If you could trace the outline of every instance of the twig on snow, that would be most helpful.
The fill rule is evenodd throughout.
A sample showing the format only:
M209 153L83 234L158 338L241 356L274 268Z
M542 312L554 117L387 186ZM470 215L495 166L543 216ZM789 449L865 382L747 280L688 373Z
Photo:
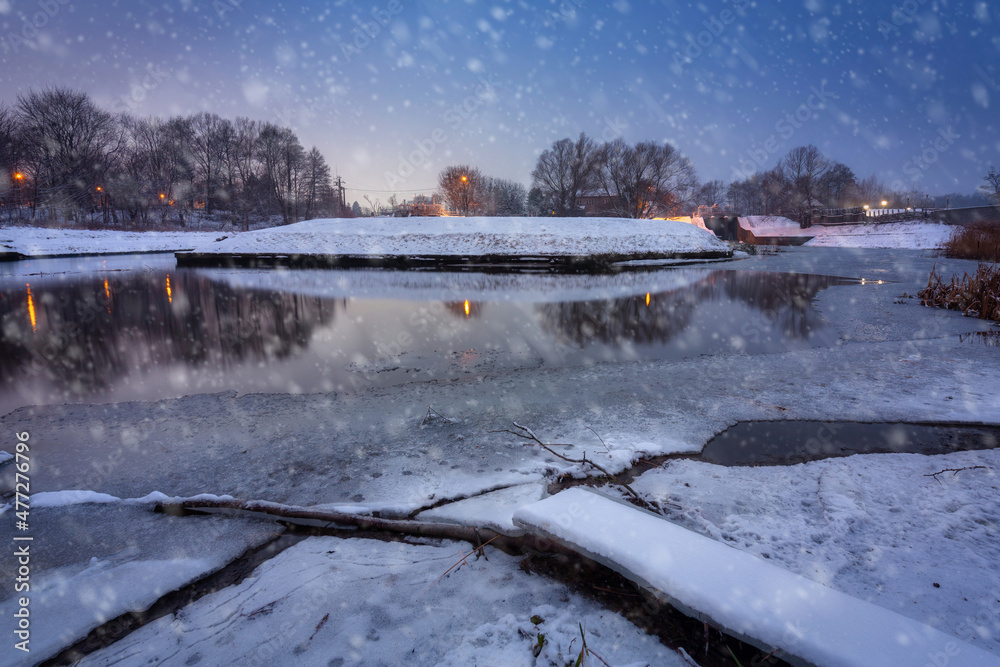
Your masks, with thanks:
M980 465L973 466L958 468L950 469L946 469L933 473L923 475L932 477L940 483L940 481L937 476L946 472L952 472L954 477L958 472L966 470L983 469L990 469L986 466Z

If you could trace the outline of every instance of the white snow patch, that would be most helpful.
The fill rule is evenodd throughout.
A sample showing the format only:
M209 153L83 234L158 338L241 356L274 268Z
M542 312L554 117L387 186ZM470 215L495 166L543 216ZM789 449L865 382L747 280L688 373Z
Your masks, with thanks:
M702 612L727 629L775 647L812 665L918 665L948 646L968 665L1000 665L1000 658L922 623L827 587L744 552L698 534L635 507L580 487L564 491L515 512L515 523L540 532L583 551L687 607Z
M683 525L808 578L932 626L994 653L1000 653L1000 546L1000 511L995 500L1000 489L1000 450L981 450L933 456L914 454L865 454L788 466L724 467L693 461L672 461L666 467L645 472L631 486L648 499L673 503L685 508L671 517ZM932 477L936 471L969 468Z
M467 545L448 542L437 545L415 545L354 538L311 537L268 560L243 582L202 598L178 612L147 625L109 647L84 658L80 665L142 664L215 664L270 665L274 664L505 665L517 666L573 664L580 650L580 623L585 630L588 646L610 664L684 666L683 658L622 618L556 582L520 571L517 559L487 547L489 560L471 558L444 575L467 552ZM531 653L541 632L547 641L537 661ZM529 620L535 614L543 619L537 626Z
M30 504L31 508L53 507L89 503L107 503L116 502L122 499L115 496L89 490L63 490L50 492L38 492L30 496Z
M780 237L813 236L805 245L819 247L908 249L931 249L940 247L957 227L935 222L911 221L884 223L862 223L831 226L815 225L805 229L800 228L798 223L780 216L749 216L739 218L741 226L754 232L755 236Z
M417 515L417 520L441 521L479 527L487 527L509 536L519 536L524 534L524 530L514 524L512 518L515 511L519 508L542 499L546 496L547 483L537 482L498 490L444 505L433 509L427 510Z
M730 252L730 248L712 234L693 225L677 221L598 218L549 219L493 217L456 217L430 218L321 219L241 234L233 238L196 248L199 253L241 253L368 256L373 255L467 255L572 256L611 254Z
M189 250L213 241L223 235L218 232L131 232L111 230L90 230L56 229L33 227L11 227L0 230L0 252L16 252L28 256L155 252L171 252L181 250ZM230 237L234 232L226 232Z

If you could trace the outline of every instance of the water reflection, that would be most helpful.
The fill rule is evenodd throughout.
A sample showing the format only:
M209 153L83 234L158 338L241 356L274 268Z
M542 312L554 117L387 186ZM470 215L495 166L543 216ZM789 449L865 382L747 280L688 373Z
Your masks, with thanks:
M567 301L553 300L553 291L540 284L535 294L523 292L510 302L510 292L481 290L465 298L442 286L438 300L428 298L425 290L417 300L406 300L407 289L395 287L392 298L350 298L350 287L339 286L337 295L243 286L225 280L225 272L208 275L191 270L163 269L140 272L104 271L44 278L31 275L31 282L6 283L0 293L0 378L0 414L29 403L149 399L207 391L331 391L500 371L543 365L568 366L605 361L681 358L701 354L778 351L837 342L810 304L817 291L845 280L813 276L732 271L676 270L649 281L655 291L638 286L623 296L619 280L614 297L606 297L606 277L598 277L589 291L577 275Z
M713 315L711 325L698 328L697 334L731 341L736 351L763 338L808 341L824 329L825 322L812 307L812 300L821 289L837 284L847 284L854 281L815 275L718 271L691 285L659 293L627 298L542 304L537 307L542 317L542 327L563 342L581 348L596 344L610 345L668 343L690 329L696 311L706 310L706 304L725 305Z

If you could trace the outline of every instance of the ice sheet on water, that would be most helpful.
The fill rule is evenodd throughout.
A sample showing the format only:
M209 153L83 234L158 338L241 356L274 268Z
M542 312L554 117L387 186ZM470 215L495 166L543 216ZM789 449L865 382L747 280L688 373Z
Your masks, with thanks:
M35 664L81 639L92 629L126 612L146 609L161 596L226 565L247 550L279 535L282 529L274 523L223 517L171 517L123 503L32 507L33 539L30 543L31 655L14 650L0 651L0 665ZM11 586L3 588L0 616L8 618L18 607L17 594ZM17 558L0 559L0 576L11 583L16 576ZM10 543L13 522L4 522L0 537Z
M338 664L503 665L565 665L575 660L580 649L580 623L586 632L588 647L614 665L684 665L680 656L623 619L567 589L563 584L519 570L517 559L487 547L488 559L470 557L463 565L442 576L469 549L467 544L448 542L421 545L329 537L311 537L266 562L240 584L205 597L177 612L141 629L113 645L86 658L80 665L159 663L168 658L173 663L262 665L283 664L318 665ZM546 642L537 660L531 655L541 632ZM536 625L530 619L537 614L543 620Z

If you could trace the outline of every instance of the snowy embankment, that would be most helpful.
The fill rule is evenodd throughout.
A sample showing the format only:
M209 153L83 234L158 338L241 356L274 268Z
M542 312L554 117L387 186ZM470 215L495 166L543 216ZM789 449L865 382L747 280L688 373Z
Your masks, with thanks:
M625 220L617 218L530 218L480 217L328 219L306 221L283 227L251 232L198 248L196 253L179 253L178 260L189 261L195 257L234 256L385 257L504 257L549 258L611 257L621 259L650 257L731 256L731 248L708 232L683 222L655 220Z
M0 253L15 253L22 258L33 258L88 255L170 252L190 250L227 236L219 232L131 232L110 230L55 229L31 227L9 227L0 230Z
M896 249L931 249L940 247L957 227L938 223L918 221L883 223L864 223L829 226L815 225L803 230L796 222L780 216L749 216L739 218L741 226L750 230L758 237L796 237L809 236L814 237L804 245L812 247L877 248Z

